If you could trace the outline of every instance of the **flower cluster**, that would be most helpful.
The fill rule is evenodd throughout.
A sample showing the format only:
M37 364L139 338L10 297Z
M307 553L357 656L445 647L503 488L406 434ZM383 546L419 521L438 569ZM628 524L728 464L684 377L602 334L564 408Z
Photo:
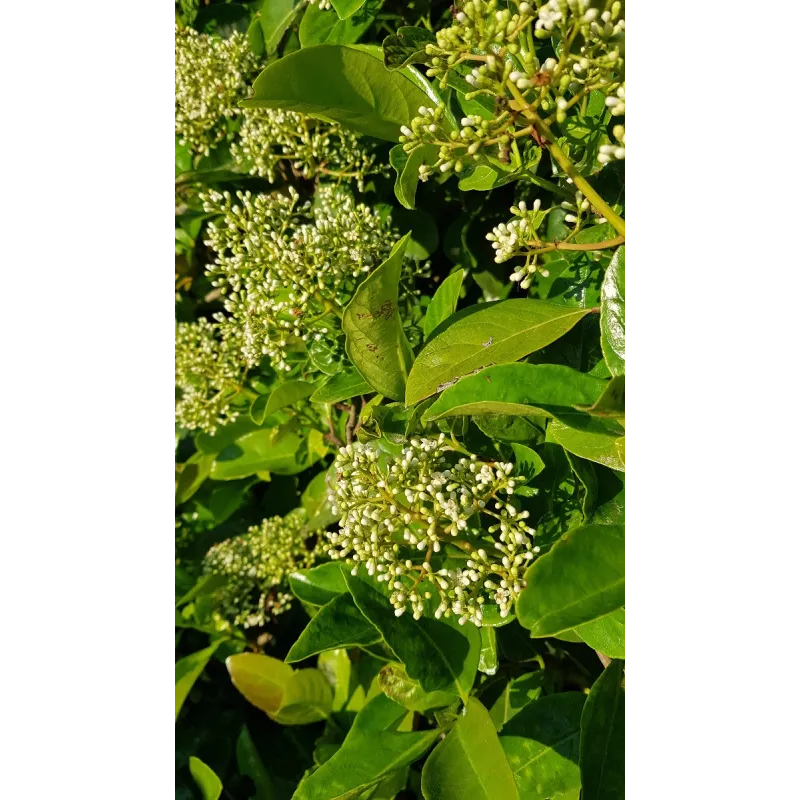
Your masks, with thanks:
M227 40L213 35L200 34L190 28L176 28L175 45L175 132L180 142L197 154L208 155L212 147L225 138L229 131L229 120L239 115L238 102L247 96L249 84L258 70L258 59L252 52L244 35L236 32Z
M437 592L439 601L434 617L456 615L460 624L470 621L480 627L488 606L496 605L501 617L507 617L524 584L523 573L539 547L534 545L534 529L527 525L528 511L518 511L510 498L521 479L513 477L513 463L481 462L475 456L461 457L445 445L444 434L436 438L411 439L400 455L392 456L373 444L354 443L342 448L336 460L337 483L331 497L334 512L340 516L340 530L326 533L329 541L328 554L335 559L346 559L355 574L362 563L369 574L390 585L390 600L398 617L409 607L416 620L424 614L427 601Z
M245 627L261 626L291 607L291 596L285 588L288 575L295 570L310 567L314 562L316 555L313 538L316 534L308 529L304 510L298 508L284 517L265 519L261 524L250 527L246 533L221 542L210 549L204 559L204 573L226 577L226 582L217 592L219 614L233 624Z
M244 373L240 344L232 334L221 330L214 323L202 318L194 322L176 323L175 346L176 422L187 430L199 429L208 433L214 433L217 427L237 419L237 412L231 409L231 402L239 391Z
M589 7L588 0L553 0L530 2L513 1L504 9L497 0L468 0L456 15L453 25L436 33L436 43L427 44L428 77L437 77L442 88L452 83L464 88L466 100L491 98L482 117L463 117L459 130L449 130L442 123L443 109L424 109L402 129L401 142L408 153L428 144L439 147L436 164L420 166L420 178L427 178L432 169L460 172L466 165L494 159L507 163L514 141L537 133L536 121L564 123L570 109L580 108L594 89L606 93L612 116L624 114L623 59L619 50L624 31L621 2L612 2L610 9L602 12ZM558 58L537 58L531 37L544 39L556 36L562 44Z
M388 255L396 237L391 225L366 205L356 203L347 190L320 185L313 202L301 203L298 193L290 186L287 194L252 195L248 193L211 192L203 196L204 211L221 215L220 221L208 223L208 244L218 256L208 270L214 284L223 293L225 313L215 316L221 327L241 343L243 359L252 367L266 355L276 370L291 371L290 360L300 361L315 344L336 351L340 346L337 318L359 282Z
M243 109L242 124L231 147L231 154L236 164L250 173L274 182L276 169L281 162L287 162L296 173L308 178L320 175L340 179L355 179L362 191L366 175L385 172L385 166L376 164L376 155L358 135L337 125L324 123L302 114L276 109Z

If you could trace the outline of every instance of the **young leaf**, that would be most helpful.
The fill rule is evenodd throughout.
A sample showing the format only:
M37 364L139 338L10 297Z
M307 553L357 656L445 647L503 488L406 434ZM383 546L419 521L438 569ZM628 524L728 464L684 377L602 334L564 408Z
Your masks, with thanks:
M407 209L413 209L415 205L415 197L419 180L419 168L424 163L436 163L438 149L433 145L426 145L419 147L409 155L405 151L402 145L395 145L391 150L389 156L390 163L397 173L394 187L396 196L401 205Z
M332 704L332 688L322 673L315 669L306 669L295 671L287 664L269 656L252 653L241 653L226 658L226 665L234 685L249 702L266 713L274 720L285 725L305 724L323 719L329 716Z
M189 760L189 766L191 774L201 793L203 800L218 800L222 792L223 787L222 783L216 773L201 760L197 757L191 756Z
M223 640L220 639L213 643L209 647L191 654L179 660L175 665L175 716L176 720L186 698L210 659Z
M578 626L575 631L587 645L611 658L618 659L625 659L625 610L621 608L614 612L591 622Z
M586 700L581 720L580 767L584 800L624 800L624 686L623 665L622 661L612 661L595 682Z
M315 771L302 779L291 800L345 800L359 796L391 774L420 758L430 747L439 735L438 729L405 733L397 732L397 727L408 713L406 709L381 694L371 700L359 713L339 750Z
M277 796L277 790L260 757L247 727L243 725L236 744L236 755L238 768L240 773L249 777L254 782L256 792L249 800L275 800Z
M346 573L345 577L350 591L359 609L379 631L387 645L404 665L408 676L419 682L425 692L448 689L466 701L476 675L480 649L480 638L478 629L471 625L453 627L450 619L437 620L426 617L414 621L408 613L397 617L388 599L359 578Z
M355 368L346 368L341 372L329 378L326 383L314 392L310 398L310 402L316 402L332 404L344 401L360 395L372 393L372 389Z
M417 357L408 377L405 400L407 405L411 405L454 384L457 380L490 365L513 362L553 342L573 327L588 311L584 309L570 309L531 299L513 299L467 308L451 316L427 343Z
M613 376L624 375L625 369L625 246L623 245L617 249L606 271L601 290L601 346L606 363Z
M384 63L387 69L396 70L416 62L421 62L425 56L425 48L428 43L436 43L436 36L426 29L421 27L403 26L398 29L396 34L391 34L384 39L382 46Z
M485 707L475 697L467 701L465 715L459 718L444 740L438 744L425 763L422 772L422 793L426 800L518 800L519 796L510 767L499 741L494 725Z
M577 405L592 404L602 391L606 382L563 365L545 364L510 363L487 368L475 374L460 379L455 385L448 387L423 415L422 420L427 422L449 416L491 414L553 417L579 424L590 417L585 413L575 409Z
M396 142L402 126L415 116L420 105L430 106L430 97L403 71L389 72L380 60L364 50L343 46L327 44L304 48L268 65L253 83L253 97L240 103L245 108L283 108L335 121L364 134Z
M327 650L352 647L377 643L381 638L377 630L364 616L356 606L351 595L343 594L336 597L321 608L308 624L285 657L286 663L294 663Z
M527 704L502 728L500 741L513 773L520 797L530 800L544 800L579 788L581 783L579 763L581 716L586 697L576 691L542 697Z
M343 313L342 328L346 335L346 350L350 359L374 390L394 400L402 400L404 393L406 380L410 366L413 361L413 354L404 333L398 307L398 287L402 261L411 234L406 234L394 247L388 258L361 283Z
M604 420L597 418L586 424L581 423L581 429L574 428L559 420L554 420L548 425L547 438L561 445L566 451L624 473L625 465L616 444L620 437L624 435L624 430L612 420Z
M550 636L605 616L624 605L624 527L619 525L599 525L591 524L569 531L543 556L537 559L525 573L526 586L519 597L516 608L517 617L522 625L531 631L531 636L538 637Z
M423 323L423 332L426 338L431 334L438 325L455 313L464 276L464 270L460 269L448 276L437 289L427 310Z

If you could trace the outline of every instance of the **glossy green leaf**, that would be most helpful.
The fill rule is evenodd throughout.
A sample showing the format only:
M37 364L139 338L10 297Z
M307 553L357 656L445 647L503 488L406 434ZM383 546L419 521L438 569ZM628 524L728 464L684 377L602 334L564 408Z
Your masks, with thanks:
M197 757L191 756L189 760L189 766L190 772L196 784L200 790L203 800L218 800L223 790L223 785L219 778L213 770Z
M614 659L625 659L625 611L621 608L614 612L591 622L578 627L574 630L588 646Z
M616 610L624 605L624 526L590 524L569 531L544 555L537 559L525 573L526 586L519 598L516 608L517 618L536 637L550 636L597 619Z
M494 725L486 709L476 698L470 698L466 705L466 714L459 718L444 740L438 744L425 763L422 772L422 793L426 800L518 800L519 796L510 767L499 741Z
M390 163L396 172L396 176L394 188L396 197L402 206L407 209L413 209L415 205L415 198L419 180L419 168L424 163L436 163L438 151L435 145L425 145L418 148L410 155L405 152L402 145L395 145L391 150L389 156Z
M255 794L250 796L249 800L277 800L278 793L274 783L263 763L246 725L243 725L236 744L236 758L240 774L245 775L251 779L255 787Z
M477 628L472 625L459 626L450 619L435 620L425 616L415 621L408 612L397 617L388 599L359 578L346 573L345 578L358 608L379 631L387 645L404 665L410 678L419 682L425 692L449 689L466 700L475 678L480 650L480 636Z
M624 800L624 768L625 762L624 739L624 685L623 662L613 660L595 682L586 700L581 721L580 767L583 789L582 800Z
M596 418L590 423L582 424L581 429L577 429L557 420L553 420L548 427L548 438L561 445L564 449L581 457L618 471L624 472L625 466L616 444L620 437L624 435L624 430L611 420L606 421Z
M290 650L285 659L287 663L297 662L327 650L352 647L377 643L381 638L377 630L364 616L356 606L350 594L344 594L336 597L322 607L310 621Z
M232 480L247 477L263 471L268 471L283 475L292 475L300 472L308 466L308 453L301 448L305 441L296 433L287 433L274 443L275 429L260 429L241 437L231 446L218 455L211 470L211 477L216 480Z
M594 404L583 408L586 412L595 416L606 417L614 419L624 418L625 412L625 375L621 375L610 378L605 388Z
M208 662L223 640L218 640L205 649L191 654L177 661L175 665L175 716L176 720L186 698L197 680L205 668Z
M588 312L583 309L569 309L541 301L526 299L513 299L467 308L451 316L436 335L428 341L415 360L407 380L405 402L410 405L447 388L460 379L490 365L513 362L551 343L569 330Z
M261 420L253 420L261 424L264 418L269 416L310 396L315 392L316 387L312 383L300 380L293 380L278 385L271 393L268 397Z
M409 712L381 693L371 700L358 714L342 745L336 753L316 770L301 781L291 800L348 800L371 788L393 773L419 759L431 746L439 735L438 729L416 732L398 732L397 728Z
M324 675L317 669L293 670L289 665L268 656L251 653L242 653L226 658L226 665L234 685L249 702L266 713L274 720L285 725L300 725L324 719L330 714L333 697L332 689Z
M545 469L545 465L541 457L532 449L522 444L512 442L511 447L514 453L515 459L515 473L524 476L527 480L531 480Z
M526 706L541 696L546 674L544 670L538 670L508 681L502 693L489 711L496 728L500 731L507 722L512 719Z
M380 688L389 698L410 710L423 713L431 709L440 708L450 705L453 701L453 693L446 691L425 692L419 683L411 679L402 665L395 663L390 663L382 667L378 676Z
M413 63L421 63L425 57L425 48L428 43L435 43L436 39L434 34L422 27L403 26L398 29L396 33L388 36L383 40L382 46L384 63L387 69L396 70Z
M521 798L528 800L545 800L579 788L581 783L579 762L581 718L586 696L576 691L542 697L526 705L502 728L500 741L509 763Z
M606 382L563 365L512 363L490 367L461 379L454 385L444 390L441 395L423 414L422 421L427 422L451 416L493 414L552 417L580 424L583 419L590 419L586 413L576 410L575 405L592 404L604 388Z
M612 375L623 375L625 371L625 246L621 245L616 251L606 271L601 290L601 345L605 360Z
M333 120L364 134L397 142L400 126L415 116L420 105L430 105L430 97L403 71L388 72L380 60L361 49L328 44L305 48L268 65L254 82L252 98L242 102L241 106L255 108L281 108Z
M454 314L459 298L465 270L461 269L448 276L437 289L428 307L423 323L423 333L427 339L437 326Z
M372 388L354 367L346 368L336 375L330 377L327 382L313 393L310 398L311 402L316 402L334 404L361 395L372 393Z
M323 44L336 45L345 45L357 42L368 29L374 20L382 4L382 0L367 0L366 4L362 0L362 7L358 12L348 19L341 19L334 13L330 13L314 5L309 5L301 21L299 28L299 38L301 45L305 48Z
M365 0L331 0L331 4L338 15L342 19L346 19L350 17L364 5Z
M210 474L215 458L214 454L209 454L197 452L188 458L178 476L176 485L175 506L179 505L190 499L198 490Z
M309 569L299 570L289 575L289 584L292 594L303 602L318 606L323 606L339 595L348 592L348 588L344 575L344 568L341 562L334 561Z
M353 666L345 649L335 649L322 652L317 659L317 667L325 676L335 691L331 707L334 712L339 711L345 706L350 695L350 686L353 673Z
M406 379L413 359L413 354L404 332L398 306L398 290L402 261L411 234L406 234L394 247L388 258L361 283L343 313L342 328L346 336L346 351L351 361L376 392L395 400L401 400L404 396Z
M495 627L483 626L480 630L481 647L480 648L478 670L486 675L495 675L499 665L497 641Z
M264 0L259 11L264 44L268 56L275 52L284 34L292 23L296 14L301 6L295 8L295 0Z

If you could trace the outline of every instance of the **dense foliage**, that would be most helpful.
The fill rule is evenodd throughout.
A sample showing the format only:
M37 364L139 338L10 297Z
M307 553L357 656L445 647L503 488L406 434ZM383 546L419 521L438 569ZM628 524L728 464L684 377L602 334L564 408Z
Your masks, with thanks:
M182 0L176 4L176 797L324 800L360 798L617 800L624 797L624 139L624 4L616 0L469 0L452 4L435 0L257 0L251 4Z

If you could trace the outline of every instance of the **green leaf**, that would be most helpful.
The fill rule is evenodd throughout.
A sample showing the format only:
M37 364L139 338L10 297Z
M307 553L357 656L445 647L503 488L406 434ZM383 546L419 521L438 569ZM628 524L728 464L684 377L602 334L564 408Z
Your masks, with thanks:
M513 773L520 796L528 800L544 800L580 788L581 781L579 763L581 716L586 696L577 692L569 692L539 698L528 704L505 725L501 732L500 741Z
M501 730L506 723L513 718L527 705L541 696L543 685L545 681L545 670L538 670L508 681L502 693L490 710L490 715L497 729Z
M591 622L579 626L574 630L588 646L614 659L625 659L625 610L621 608L614 612Z
M344 575L343 565L339 562L329 562L310 569L296 571L289 576L289 584L292 594L303 602L316 606L323 606L339 595L348 592L348 588Z
M300 380L292 380L278 385L268 397L260 422L254 415L251 408L251 415L257 424L261 424L265 418L288 406L292 406L313 394L316 388L313 383ZM261 399L261 395L254 403Z
M388 258L359 285L351 301L344 310L342 321L342 329L346 335L346 352L352 362L375 391L394 400L402 400L409 369L414 356L404 333L398 307L398 290L402 261L411 234L406 234L394 247Z
M624 606L624 526L591 524L569 531L544 555L537 559L525 573L526 588L522 592L516 606L517 617L522 625L529 629L534 637L550 636L597 619Z
M275 786L260 757L247 727L243 725L236 744L236 757L240 774L247 776L252 779L256 790L255 794L250 796L249 800L277 800L278 794Z
M380 688L389 698L410 710L422 713L432 709L445 707L453 703L453 694L447 691L425 692L419 683L409 678L402 664L390 663L381 668L378 677Z
M441 395L423 414L422 421L427 422L449 416L495 414L553 417L579 424L585 419L590 419L586 413L576 410L575 405L590 404L601 394L606 382L563 365L545 364L510 363L487 368L474 375L461 378L455 385L445 389Z
M616 251L606 271L601 290L601 345L605 360L612 375L623 375L625 371L625 246L621 245Z
M331 0L331 4L340 18L344 20L350 17L364 5L365 0Z
M295 0L264 0L259 13L265 47L267 55L273 54L277 49L284 34L288 30L301 6L295 9Z
M398 144L391 148L389 156L390 163L397 173L394 188L396 196L401 205L407 209L414 209L416 192L419 181L419 168L424 163L433 164L438 158L438 148L434 145L423 145L414 150L410 155Z
M179 505L190 499L198 490L210 474L214 461L215 455L200 452L196 452L188 458L178 476L176 487L175 506Z
M341 19L334 13L330 13L314 5L309 5L301 21L299 28L299 39L303 48L324 44L337 45L345 45L357 42L370 26L381 7L383 0L367 0L366 5L363 0L360 12L347 19Z
M394 772L419 759L431 746L439 735L438 729L418 732L397 732L397 728L409 712L382 694L372 699L357 715L352 727L338 751L315 771L302 779L291 800L348 800L373 787Z
M379 642L381 638L376 628L364 617L349 594L339 595L323 606L310 621L290 650L285 659L287 663L297 662L327 650L373 644Z
M606 417L614 419L624 418L625 414L625 374L610 378L603 392L592 406L583 407L582 410L595 416Z
M428 307L423 323L423 331L425 338L429 337L436 327L448 318L455 312L459 297L464 276L464 270L460 269L447 277L437 289Z
M616 445L617 441L624 435L624 431L611 420L607 421L596 418L587 424L581 424L581 429L577 429L554 419L548 426L547 436L566 450L576 455L618 471L624 472L625 466Z
M593 685L585 704L581 721L580 765L583 789L582 800L624 800L624 685L623 662L613 660Z
M268 656L251 653L241 653L227 658L226 664L234 686L249 702L266 713L274 720L284 725L301 725L327 718L331 711L333 693L330 684L318 669L305 669L294 671L289 665Z
M303 471L308 465L308 453L300 447L304 444L303 438L295 432L287 432L274 443L275 429L261 429L245 435L217 456L211 471L211 477L216 480L232 480L247 477L266 470L281 475L292 475Z
M218 800L221 794L223 787L222 783L216 773L201 760L194 756L190 756L189 763L190 772L201 793L203 800Z
M419 105L430 105L430 97L403 71L389 72L379 60L364 50L338 45L318 45L295 52L267 66L253 84L254 96L240 104L245 108L283 108L335 121L364 134L397 142L400 127L416 115Z
M477 670L480 648L479 630L473 625L458 626L452 619L435 620L425 616L415 621L408 613L397 617L388 599L359 578L346 573L345 577L349 589L359 609L379 631L387 645L404 665L409 677L419 682L425 692L449 689L466 700L472 687Z
M522 444L512 443L511 447L514 453L515 459L515 472L524 476L527 480L531 480L545 469L545 464L539 455L532 449Z
M476 698L470 698L466 705L466 714L457 721L445 739L438 744L425 763L422 772L422 793L426 800L518 800L519 796L510 767L501 746L493 723L486 709Z
M371 387L354 367L350 367L335 375L330 377L327 382L313 393L310 398L311 402L334 404L360 395L372 393Z
M413 404L452 385L459 379L490 365L513 362L553 342L573 327L588 311L584 309L569 309L542 301L527 299L513 299L468 308L454 314L445 323L438 334L429 340L417 357L408 376L405 400L407 405Z
M191 654L179 660L175 665L175 716L176 720L185 700L196 681L205 668L208 662L223 640L220 639L204 649Z
M481 647L480 648L478 670L486 675L494 675L498 668L499 663L498 658L498 650L495 627L482 626L480 630Z
M436 36L425 28L409 26L401 26L395 34L388 35L383 41L382 47L384 64L388 70L396 70L413 63L421 63L425 57L425 48L428 43L436 43Z

